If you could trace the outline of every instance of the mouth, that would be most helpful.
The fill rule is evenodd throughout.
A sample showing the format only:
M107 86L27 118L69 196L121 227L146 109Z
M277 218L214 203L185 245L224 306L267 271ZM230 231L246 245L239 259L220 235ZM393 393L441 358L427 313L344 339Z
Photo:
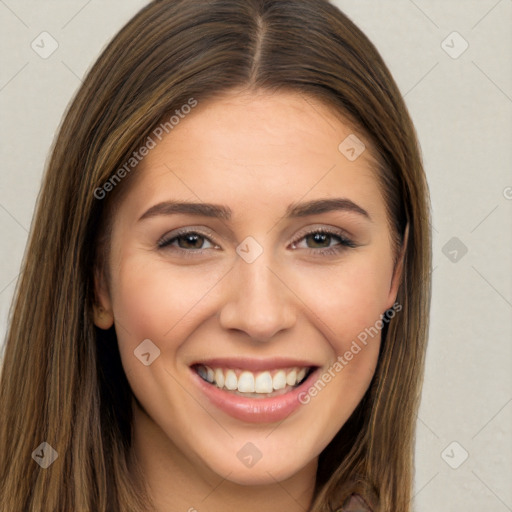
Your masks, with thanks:
M253 360L235 360L220 359L198 362L190 365L192 380L209 402L218 409L234 418L244 422L257 423L272 423L284 420L301 406L300 396L311 384L320 370L320 366L298 361L284 360L261 361Z
M306 380L315 368L312 366L305 367L303 366L289 367L255 372L239 368L211 367L204 364L195 364L192 368L204 381L224 391L240 396L259 399L279 396L287 393L299 386Z

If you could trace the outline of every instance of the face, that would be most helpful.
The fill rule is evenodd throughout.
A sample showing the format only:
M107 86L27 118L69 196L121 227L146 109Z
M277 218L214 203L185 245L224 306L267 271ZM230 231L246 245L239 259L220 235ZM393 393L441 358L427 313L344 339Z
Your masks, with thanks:
M371 161L369 143L358 159L349 158L337 148L354 130L332 114L332 109L302 95L239 92L199 105L161 140L138 165L136 177L114 216L109 267L110 283L97 279L98 296L106 314L95 322L104 329L115 323L122 363L136 400L135 421L146 426L162 457L184 458L201 472L213 472L239 484L261 484L284 480L312 464L353 412L370 384L378 360L380 333L369 336L367 330L380 325L381 314L395 303L400 271L394 268L394 256L385 205Z

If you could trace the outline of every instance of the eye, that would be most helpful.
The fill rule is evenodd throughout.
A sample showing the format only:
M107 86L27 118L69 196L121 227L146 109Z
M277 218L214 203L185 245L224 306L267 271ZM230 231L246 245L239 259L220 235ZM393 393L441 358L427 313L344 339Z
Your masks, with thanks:
M358 246L353 241L346 237L344 233L340 231L323 228L316 228L316 229L309 231L293 242L291 245L293 249L302 248L308 249L321 255L330 255L337 254L349 248L354 248ZM299 242L305 242L307 247L300 247ZM311 242L313 247L307 243Z
M357 247L358 246L341 231L322 228L317 228L304 233L291 244L292 249L305 249L322 256L335 255L349 248ZM180 253L187 257L192 257L201 255L211 249L219 250L220 246L213 242L211 238L199 230L192 230L188 228L169 233L163 236L157 243L158 248ZM305 242L306 246L302 246Z
M198 231L187 229L183 229L164 235L157 243L158 249L168 249L175 250L179 252L187 253L187 255L192 255L189 253L200 254L209 249L217 249L220 247L216 244L205 234Z

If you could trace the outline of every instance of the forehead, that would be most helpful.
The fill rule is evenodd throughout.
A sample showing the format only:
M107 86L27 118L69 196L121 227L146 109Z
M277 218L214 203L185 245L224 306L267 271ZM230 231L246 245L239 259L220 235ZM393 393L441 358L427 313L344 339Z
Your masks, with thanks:
M280 208L304 198L310 200L318 197L345 196L365 202L370 213L378 214L384 208L375 171L375 162L368 142L327 105L313 98L296 93L231 93L196 106L191 113L183 116L161 140L155 139L155 144L136 168L137 179L129 196L132 207L139 209L148 204L175 198L220 203L229 203L250 211ZM352 153L346 153L346 147L358 142L366 145L363 151L355 160ZM355 146L356 155L364 146Z

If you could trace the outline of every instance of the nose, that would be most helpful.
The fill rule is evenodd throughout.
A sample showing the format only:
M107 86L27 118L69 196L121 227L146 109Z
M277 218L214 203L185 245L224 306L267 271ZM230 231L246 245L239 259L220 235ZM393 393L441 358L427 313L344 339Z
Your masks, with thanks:
M285 277L265 256L265 252L252 263L248 263L241 258L237 258L234 269L229 273L229 281L225 284L228 288L227 298L223 304L219 316L221 325L224 329L242 331L254 341L262 342L271 341L279 332L292 328L296 321L296 309L293 301L294 295L287 282Z

